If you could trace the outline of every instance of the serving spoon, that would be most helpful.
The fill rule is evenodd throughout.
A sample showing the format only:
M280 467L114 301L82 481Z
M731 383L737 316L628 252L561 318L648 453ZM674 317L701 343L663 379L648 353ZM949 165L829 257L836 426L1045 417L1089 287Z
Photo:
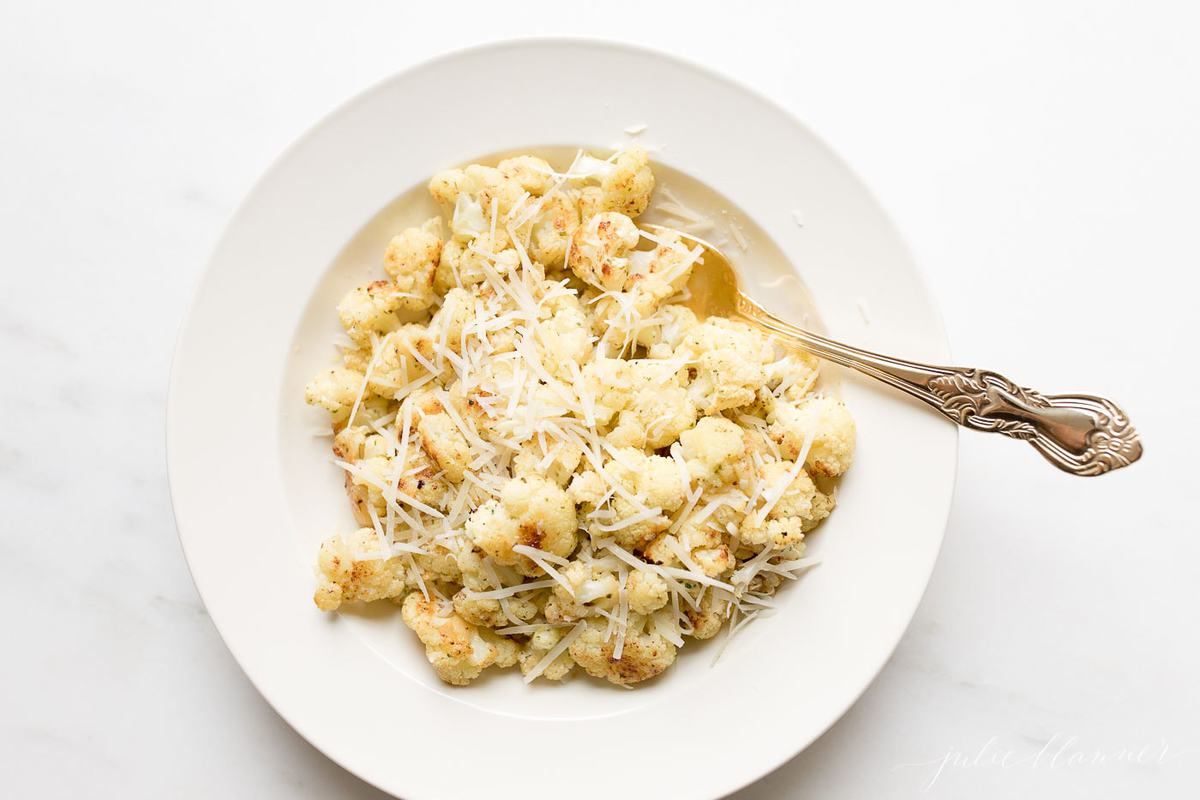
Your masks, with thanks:
M719 316L739 320L778 337L813 354L885 382L921 400L961 426L1027 441L1053 465L1076 476L1095 476L1132 464L1143 455L1139 436L1124 412L1110 400L1090 395L1045 395L1018 385L998 373L976 368L930 365L882 355L831 340L784 321L770 313L740 290L737 274L729 260L716 247L699 238L657 225L641 226L655 232L672 231L689 243L704 248L703 260L696 265L688 284L691 296L685 303L698 317Z

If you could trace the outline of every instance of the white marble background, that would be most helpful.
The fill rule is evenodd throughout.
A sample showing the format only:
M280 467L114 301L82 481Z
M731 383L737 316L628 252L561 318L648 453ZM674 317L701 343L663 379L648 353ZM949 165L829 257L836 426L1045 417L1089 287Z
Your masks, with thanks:
M659 4L614 0L582 10L564 2L500 4L474 14L465 3L7 2L0 5L0 364L0 509L0 588L7 613L0 671L0 778L9 797L375 798L381 795L314 751L266 706L225 651L196 596L175 538L164 475L163 404L174 333L205 259L240 197L284 145L344 98L395 70L456 46L519 35L571 34L627 39L704 61L781 101L828 139L873 186L908 238L941 304L957 356L1047 390L1099 390L1121 399L1142 429L1149 454L1137 468L1093 482L1056 474L1024 447L978 435L963 436L958 488L943 555L912 628L875 684L836 727L802 755L741 797L1191 798L1200 782L1200 649L1197 645L1200 526L1197 522L1195 274L1200 265L1200 22L1191 3L1134 2Z

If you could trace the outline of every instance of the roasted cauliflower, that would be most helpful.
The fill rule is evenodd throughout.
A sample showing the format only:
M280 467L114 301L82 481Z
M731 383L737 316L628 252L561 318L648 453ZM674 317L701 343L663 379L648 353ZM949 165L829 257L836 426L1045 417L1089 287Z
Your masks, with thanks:
M336 309L346 336L336 363L320 371L305 388L305 400L329 415L334 463L340 469L355 524L319 545L314 604L330 613L354 603L386 601L396 604L439 680L458 686L468 685L490 667L519 669L525 680L593 680L631 687L665 672L688 641L706 639L769 605L769 596L813 561L804 557L810 536L835 508L836 481L852 464L856 429L849 410L820 383L819 362L742 323L718 318L700 319L684 305L702 249L682 232L638 227L656 189L647 152L634 147L603 159L581 152L569 166L527 154L438 172L427 187L443 216L390 232L378 278L347 289Z

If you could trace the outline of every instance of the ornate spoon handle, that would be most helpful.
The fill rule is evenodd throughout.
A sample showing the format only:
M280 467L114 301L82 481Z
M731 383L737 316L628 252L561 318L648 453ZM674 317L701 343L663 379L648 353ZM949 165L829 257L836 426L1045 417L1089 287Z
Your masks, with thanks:
M885 356L830 340L780 320L743 294L738 294L738 312L752 324L792 340L814 354L883 381L931 405L953 421L965 427L1026 440L1051 463L1065 471L1082 476L1098 475L1130 464L1139 459L1143 450L1137 433L1124 412L1108 399L1087 395L1044 395L1016 384L998 373L974 368L933 366Z

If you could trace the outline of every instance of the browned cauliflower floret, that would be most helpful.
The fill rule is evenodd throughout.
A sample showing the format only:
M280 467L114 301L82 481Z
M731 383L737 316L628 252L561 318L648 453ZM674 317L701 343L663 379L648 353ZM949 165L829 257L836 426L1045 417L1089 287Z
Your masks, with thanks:
M452 599L454 609L459 615L472 624L489 628L500 628L513 624L505 613L501 601L493 599L479 599L468 596L465 590L459 590ZM521 597L515 596L505 600L509 613L524 623L532 619L540 612L537 604L531 600Z
M466 530L475 544L501 564L513 565L530 563L526 557L513 552L513 547L520 544L543 550L561 557L569 556L576 546L576 515L574 505L565 491L544 478L530 476L511 479L503 488L499 500L490 500L473 512L466 524Z
M567 263L569 267L579 278L592 285L607 291L623 291L629 275L629 253L638 243L640 236L638 229L627 216L613 212L604 212L596 215L576 229L572 237Z
M636 290L653 296L655 300L654 310L658 308L658 303L682 290L687 283L696 261L692 253L677 233L668 231L660 231L656 236L658 242L653 250L636 252L630 256L629 275L623 288L627 291Z
M427 364L432 364L435 358L434 341L425 327L418 324L406 324L395 330L379 343L374 364L369 380L370 391L383 397L393 397L411 382L429 373Z
M707 525L697 526L687 522L674 534L662 534L644 548L644 555L653 562L670 566L681 564L676 550L681 548L702 572L710 577L715 577L732 569L735 564L735 558L728 545L726 534Z
M542 195L554 184L553 171L548 162L535 156L524 155L503 160L497 165L497 169L504 177L517 183L524 190L533 195Z
M804 533L813 529L832 512L835 501L831 496L819 491L812 479L803 468L786 487L782 486L795 468L794 462L781 461L764 464L760 471L760 479L766 488L763 493L775 497L781 489L782 494L764 517L760 512L752 511L746 515L741 524L741 538L743 542L756 546L769 544L776 549L792 547L802 542Z
M520 655L519 667L524 675L528 675L549 653L562 638L564 634L564 628L545 626L531 634ZM563 650L549 665L545 666L539 676L548 680L557 681L565 679L576 664L567 650Z
M359 394L364 378L363 372L344 367L336 367L317 375L305 388L305 398L307 403L325 408L331 415L332 421L336 424L346 420Z
M434 301L434 278L443 247L442 239L435 233L436 227L430 223L421 228L409 228L391 239L385 254L384 268L392 278L395 287L397 307L409 310L422 310L430 307Z
M528 254L548 268L563 266L568 245L573 234L580 224L580 214L578 206L568 194L557 191L543 198L541 207L533 220Z
M436 506L442 503L448 490L448 484L438 474L442 471L435 466L423 451L410 449L402 471L395 458L385 455L362 458L354 463L354 470L346 474L346 489L354 505L355 517L362 526L373 524L367 507L374 510L377 516L382 517L386 512L385 486L394 487L395 491L428 506Z
M648 155L643 149L634 147L620 153L614 163L614 167L601 181L604 207L608 210L619 212L629 217L637 217L648 207L655 184L654 177L649 165Z
M461 482L472 457L470 447L464 435L448 414L443 412L439 403L436 412L424 414L417 424L417 429L420 434L423 448L445 473L446 478L451 482L456 484Z
M852 463L855 444L855 423L843 404L837 399L819 395L809 397L797 405L781 401L774 402L769 418L771 433L785 458L794 459L798 457L808 434L812 431L812 441L804 464L816 474L833 477L843 474Z
M405 592L407 587L406 564L400 557L381 558L381 546L373 528L362 528L347 536L335 536L322 543L317 561L321 576L313 601L321 610L332 611L347 603L362 601L367 602L395 597Z
M718 607L713 602L711 592L706 592L701 602L698 610L687 606L682 609L693 627L692 637L699 640L711 638L719 631L725 621L723 604Z
M420 592L413 592L403 602L402 619L417 635L425 646L427 658L441 680L454 685L466 685L479 676L484 669L494 664L501 666L514 664L519 656L519 649L516 644L472 625L452 610L445 609L444 616L436 603L428 600Z
M666 670L675 660L677 647L658 633L644 630L646 623L645 616L630 614L620 659L613 658L617 640L615 635L605 640L607 624L604 620L589 620L585 629L572 643L568 649L572 659L590 674L619 685L631 685L654 677Z
M470 195L480 204L484 214L490 217L494 201L500 216L507 215L521 200L526 191L518 180L505 175L503 171L497 168L478 165L470 165L464 171L465 179L460 190Z

